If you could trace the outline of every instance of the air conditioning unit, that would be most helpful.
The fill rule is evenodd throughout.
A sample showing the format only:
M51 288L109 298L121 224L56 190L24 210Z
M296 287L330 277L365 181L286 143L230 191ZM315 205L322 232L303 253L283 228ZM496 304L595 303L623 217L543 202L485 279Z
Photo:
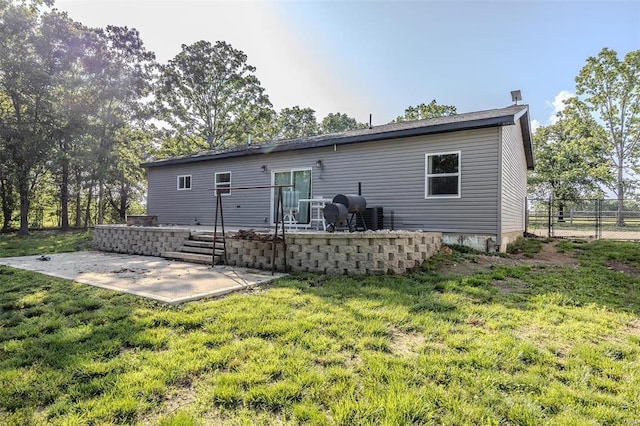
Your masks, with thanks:
M356 227L359 231L360 229L375 230L379 230L384 229L384 224L383 207L367 207L363 213L363 218L365 223L363 226L362 220L359 215L356 215Z

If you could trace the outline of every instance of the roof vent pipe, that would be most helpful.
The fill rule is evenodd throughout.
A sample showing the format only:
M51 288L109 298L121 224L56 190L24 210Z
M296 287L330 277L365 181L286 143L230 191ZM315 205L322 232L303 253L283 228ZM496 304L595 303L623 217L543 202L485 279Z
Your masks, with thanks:
M372 115L370 112L369 123L369 129L372 129Z

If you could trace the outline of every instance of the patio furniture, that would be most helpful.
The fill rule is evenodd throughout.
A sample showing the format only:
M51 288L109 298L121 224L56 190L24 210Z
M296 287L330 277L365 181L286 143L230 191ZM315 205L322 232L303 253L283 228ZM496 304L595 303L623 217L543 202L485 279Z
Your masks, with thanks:
M282 192L283 197L284 215L283 219L283 223L288 226L292 226L298 223L296 216L299 211L299 200L300 192L292 190L286 190Z

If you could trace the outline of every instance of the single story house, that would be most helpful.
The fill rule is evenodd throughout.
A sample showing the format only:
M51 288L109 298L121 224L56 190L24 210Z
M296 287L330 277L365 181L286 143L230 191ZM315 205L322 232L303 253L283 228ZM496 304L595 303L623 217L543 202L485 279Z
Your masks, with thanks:
M333 198L336 194L356 194L360 187L368 206L382 207L385 229L441 232L445 243L459 243L487 250L505 250L507 244L523 234L525 227L525 202L527 191L527 170L533 170L534 164L529 114L527 105L515 105L504 108L429 119L389 124L363 129L199 153L149 162L142 165L148 172L148 214L157 216L160 224L213 225L215 209L214 187L223 192L225 225L246 228L274 225L276 197L274 189L236 190L225 188L279 185L293 185L297 199ZM312 219L307 205L300 203L294 217L298 223L307 223Z

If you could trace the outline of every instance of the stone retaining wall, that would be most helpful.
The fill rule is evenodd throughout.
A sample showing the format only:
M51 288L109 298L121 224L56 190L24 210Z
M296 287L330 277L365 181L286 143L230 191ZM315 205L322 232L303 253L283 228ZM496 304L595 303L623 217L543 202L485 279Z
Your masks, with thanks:
M189 239L190 234L190 230L186 228L169 228L136 226L116 225L97 225L94 230L92 248L96 250L121 253L154 256L161 256L163 252L174 251L178 251L185 241Z
M304 233L287 235L287 264L290 271L309 271L335 275L350 274L359 275L363 274L402 273L417 267L439 250L442 238L440 233L435 233L392 231L368 231L356 233ZM227 258L230 265L266 269L271 269L272 243L228 238L227 243ZM276 268L282 271L284 268L282 244L278 244L276 251Z

